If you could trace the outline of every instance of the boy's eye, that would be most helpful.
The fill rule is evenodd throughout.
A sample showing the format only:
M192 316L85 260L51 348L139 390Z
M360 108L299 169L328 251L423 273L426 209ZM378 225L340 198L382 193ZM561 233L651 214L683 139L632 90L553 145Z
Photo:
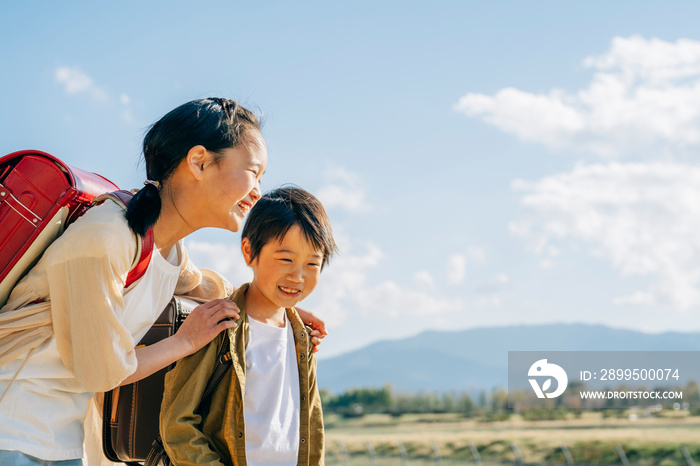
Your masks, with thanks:
M307 265L314 267L319 267L322 265L318 263L310 263Z

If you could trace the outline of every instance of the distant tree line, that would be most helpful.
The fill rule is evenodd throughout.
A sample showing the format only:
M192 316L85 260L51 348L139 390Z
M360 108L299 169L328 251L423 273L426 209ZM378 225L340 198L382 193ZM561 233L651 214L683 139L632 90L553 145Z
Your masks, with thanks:
M411 413L458 413L468 417L476 416L484 407L474 402L469 394L465 392L459 393L395 393L389 384L381 388L364 388L352 389L338 395L333 394L326 390L321 390L321 395L324 412L341 414L346 417L357 417L373 413L384 413L396 416ZM487 398L485 391L479 398L485 405Z
M500 389L494 389L489 393L484 390L472 394L465 392L427 393L395 393L390 384L380 388L362 388L352 389L340 394L334 394L326 390L321 390L324 413L335 413L347 417L360 417L366 414L380 413L400 416L404 414L437 413L455 413L467 417L477 417L485 421L498 421L508 419L512 413L517 413L527 420L545 420L562 419L571 414L579 416L583 409L601 410L607 416L623 415L626 408L633 408L641 403L636 400L615 400L615 406L612 400L589 400L584 406L578 392L587 388L581 382L571 382L563 395L555 399L546 400L546 406L542 408L542 403L533 403L532 394L525 391L510 394L513 407L509 407L508 391ZM696 382L692 381L682 387L684 406L690 406L690 415L700 415L700 388ZM669 408L675 400L662 402L664 408Z

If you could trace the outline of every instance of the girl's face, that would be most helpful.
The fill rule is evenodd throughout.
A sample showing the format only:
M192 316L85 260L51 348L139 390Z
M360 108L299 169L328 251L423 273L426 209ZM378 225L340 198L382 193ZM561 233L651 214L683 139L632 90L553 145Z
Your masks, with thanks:
M222 228L232 231L239 231L243 223L244 216L261 197L260 182L267 165L267 150L261 135L257 131L249 136L249 141L234 148L225 149L222 153L218 163L212 161L204 165L204 187L206 203L203 207L207 213L206 226Z

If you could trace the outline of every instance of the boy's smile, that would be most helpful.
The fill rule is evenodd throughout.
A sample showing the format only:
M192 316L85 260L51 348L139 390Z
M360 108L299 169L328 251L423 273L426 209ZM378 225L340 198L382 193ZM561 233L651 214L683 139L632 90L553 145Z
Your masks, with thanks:
M279 242L274 240L264 245L255 259L251 261L250 241L245 237L242 242L242 251L247 264L253 268L254 277L246 296L247 313L257 320L273 325L284 326L284 309L295 306L315 289L320 275L323 258L323 254L308 241L298 225L293 225Z
M297 297L297 296L301 294L301 290L291 288L287 288L282 286L279 286L279 288L283 293L291 298Z

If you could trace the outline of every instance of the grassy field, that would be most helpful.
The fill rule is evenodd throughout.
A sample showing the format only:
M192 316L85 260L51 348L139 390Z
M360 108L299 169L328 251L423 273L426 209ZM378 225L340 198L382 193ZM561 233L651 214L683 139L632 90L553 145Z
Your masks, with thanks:
M340 464L340 449L345 446L354 464L369 464L367 441L375 449L379 464L399 464L399 441L404 447L410 459L409 464L435 464L434 444L446 462L473 463L474 459L470 445L478 450L483 463L516 460L516 453L510 444L515 444L525 463L538 464L567 462L560 446L565 444L576 464L620 464L621 460L616 450L617 445L621 445L631 464L648 465L666 465L687 464L680 449L685 446L693 458L700 463L700 416L689 416L687 411L664 411L655 416L629 416L627 412L619 417L604 417L600 412L584 412L578 417L569 414L566 419L553 421L526 421L516 414L506 421L490 422L477 419L467 419L455 414L419 414L396 417L380 414L348 419L333 415L326 417L327 464Z

